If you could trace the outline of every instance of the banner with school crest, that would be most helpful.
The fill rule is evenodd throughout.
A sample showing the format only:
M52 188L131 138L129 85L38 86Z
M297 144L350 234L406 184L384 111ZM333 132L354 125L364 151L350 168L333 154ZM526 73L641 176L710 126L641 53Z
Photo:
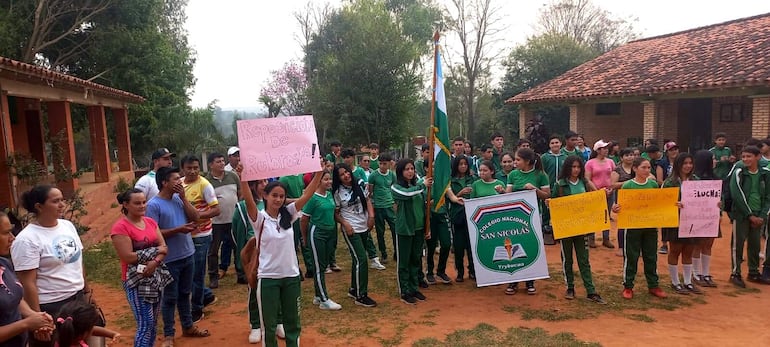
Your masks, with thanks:
M469 199L464 202L478 287L545 278L549 277L542 233L540 213L535 191L523 191L475 199Z

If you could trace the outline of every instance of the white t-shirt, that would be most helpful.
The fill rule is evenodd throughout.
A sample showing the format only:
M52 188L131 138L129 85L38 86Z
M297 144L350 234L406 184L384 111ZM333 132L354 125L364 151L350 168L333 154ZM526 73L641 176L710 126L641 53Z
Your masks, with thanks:
M44 227L34 224L30 224L22 230L12 244L11 253L16 272L37 269L37 282L39 300L41 304L53 303L69 298L84 288L85 282L83 277L82 264L83 246L74 224L67 220L59 219L56 227Z
M255 236L259 241L259 232L263 233L261 240L260 247L258 278L268 278L275 279L297 277L300 273L296 254L294 250L294 233L291 226L287 229L280 228L279 219L275 219L268 215L266 211L263 210L258 212L256 221L250 221L255 232ZM294 223L300 216L293 202L285 207L292 216L291 222Z
M145 175L140 178L135 184L135 188L142 190L144 193L147 201L151 200L155 196L159 193L159 188L158 188L155 176L156 173L154 171L150 171Z
M340 212L341 217L351 224L355 233L363 233L368 231L367 221L368 217L368 211L364 209L359 197L352 201L353 191L352 187L345 187L344 185L340 185L338 190L333 195L336 207ZM358 181L365 196L369 195L362 180Z

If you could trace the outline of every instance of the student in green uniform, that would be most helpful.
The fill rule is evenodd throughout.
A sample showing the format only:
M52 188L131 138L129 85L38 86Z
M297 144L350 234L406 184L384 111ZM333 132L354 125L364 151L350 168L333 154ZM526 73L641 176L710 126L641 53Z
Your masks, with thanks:
M574 155L583 158L583 153L576 147L580 141L580 136L575 132L570 130L565 133L564 138L564 146L560 151L567 156ZM585 162L588 159L584 159Z
M644 265L644 272L650 294L659 298L665 298L666 294L659 286L659 278L657 272L657 229L653 228L643 229L626 229L623 252L624 264L624 276L622 296L626 299L633 299L634 280L637 272L638 260L641 253ZM640 157L634 160L632 167L635 176L623 184L620 189L658 189L658 183L650 176L651 166L649 160ZM612 210L616 213L621 213L622 206L614 204ZM640 211L626 211L626 213L640 213Z
M610 182L611 180L611 188L615 191L621 188L623 183L633 178L633 172L632 168L634 160L639 156L636 156L631 148L625 148L620 151L619 156L621 157L621 161L611 173ZM615 255L622 257L623 255L624 234L625 230L620 228L617 230L618 246L618 251ZM615 194L613 203L616 202L617 194Z
M474 146L469 140L465 140L464 154L468 159L471 175L477 176L478 174L476 169L478 165L478 158L474 152Z
M419 177L425 177L427 172L427 168L430 151L429 152L430 146L427 144L423 144L421 147L420 158L417 159L414 164L415 165L415 169Z
M522 148L516 151L514 159L514 164L516 168L508 175L506 192L529 190L534 190L540 202L550 197L551 193L550 184L547 176L543 171L541 160L533 150L528 148ZM527 294L532 295L536 294L536 289L534 284L534 280L526 281ZM512 290L516 291L518 283L511 283Z
M620 150L620 146L619 142L615 141L610 141L609 152L608 156L607 157L613 161L616 165L620 162L621 159L619 155Z
M248 220L256 234L248 242L244 249L244 255L252 254L258 243L260 251L257 278L257 295L259 306L261 337L264 346L279 346L276 339L279 315L283 324L286 342L286 346L293 347L299 346L299 341L301 328L300 323L299 303L301 292L301 276L296 255L292 254L294 240L292 226L293 221L299 218L299 212L311 198L319 184L321 175L317 173L301 197L294 202L286 204L286 189L281 182L269 182L265 187L265 210L259 211L255 200L246 182L241 182ZM239 164L235 171L241 175L243 167Z
M463 199L469 198L472 191L471 185L475 181L475 177L466 170L461 169L460 161L456 159L452 163L450 190L445 193L451 203L450 210L450 219L452 223L454 250L454 261L457 275L455 281L460 282L464 282L465 264L464 258L467 253L468 259L468 271L470 279L475 279L475 272L470 243L465 212L464 213ZM491 161L481 161L484 162L491 163Z
M696 238L679 238L679 228L663 228L662 232L668 234L667 239L669 242L668 259L668 268L672 284L672 288L675 293L684 295L695 294L704 294L701 290L692 283L692 255L697 243L700 240ZM674 162L671 175L663 182L663 188L672 187L677 187L681 189L682 182L689 180L698 179L693 173L694 165L693 156L688 153L680 153L676 158ZM678 265L680 254L683 267L683 283L680 283L678 272Z
M342 158L341 158L340 154L342 147L342 146L341 142L335 140L330 142L330 153L329 153L325 156L326 160L327 160L333 164L335 164L339 162L341 162Z
M499 132L495 132L491 137L490 142L493 147L493 155L492 160L495 166L495 171L499 171L501 167L501 158L504 153L504 139L503 135Z
M332 183L332 192L336 206L335 213L335 219L342 227L342 235L348 247L352 259L351 272L351 283L347 295L355 299L355 304L366 307L374 307L378 304L368 296L368 275L367 256L364 244L364 237L374 225L374 211L367 194L363 180L355 180L352 171L348 165L343 163L335 166Z
M326 287L324 270L328 266L329 254L334 248L332 241L337 239L333 236L337 233L335 219L335 203L332 195L329 191L331 187L332 181L330 172L324 171L321 175L321 181L311 199L302 209L301 228L303 239L310 243L315 267L314 281L315 293L313 304L324 310L340 310L342 306L330 299Z
M397 275L401 299L405 303L414 305L418 300L423 302L426 298L418 289L419 275L421 264L421 256L425 238L431 235L424 232L426 202L425 189L433 184L433 177L426 177L422 182L418 182L413 160L409 159L400 159L396 165L396 181L391 188L393 197L396 202L396 248L398 268Z
M495 171L494 176L495 178L507 183L508 176L515 168L514 159L514 155L507 152L502 155L501 160L501 171Z
M375 216L375 227L376 231L381 263L384 264L388 262L388 256L385 238L385 225L387 222L392 238L394 252L396 247L395 224L394 202L391 191L391 187L395 181L395 174L389 169L391 160L391 156L387 153L379 154L379 168L370 175L368 182L368 191L371 195Z
M446 268L451 246L451 237L448 222L448 211L449 201L445 199L445 203L435 212L433 207L430 216L430 231L431 237L426 240L426 262L427 266L426 281L429 284L436 284L436 276L443 284L451 284L451 279L446 273ZM466 175L470 175L470 163L467 156L461 154L453 159L451 163L452 171L457 164L458 170L462 170ZM434 261L435 251L439 247L439 257L437 267ZM434 206L438 203L434 201ZM434 275L434 267L436 271Z
M476 160L473 172L475 176L477 176L478 178L479 168L481 162L486 160L488 161L492 161L493 153L493 148L490 144L486 144L486 143L481 146L480 151L481 157Z
M578 235L561 239L561 256L565 280L567 287L565 298L571 300L575 298L573 263L573 249L575 254L582 280L587 292L587 299L600 304L607 304L597 292L593 284L591 269L589 259L589 254L588 239L587 235ZM593 184L585 178L585 170L583 162L579 155L570 155L566 159L563 165L557 181L553 188L552 195L555 198L583 193L596 190Z
M279 177L279 181L286 187L286 198L289 204L290 203L295 201L302 196L305 186L302 174L298 174ZM293 223L293 228L296 246L300 251L303 257L303 261L306 269L304 276L306 278L312 278L314 266L312 259L312 253L309 247L303 247L303 245L299 220L298 220Z
M729 177L730 193L733 199L731 210L729 214L733 226L732 239L732 273L730 277L730 282L739 287L744 288L745 284L741 276L741 264L743 260L743 253L744 243L747 243L748 273L747 279L752 282L763 283L759 270L760 235L762 225L766 221L770 204L770 169L759 164L760 152L756 146L745 146L741 152L741 160L744 166L735 168ZM764 270L768 279L765 283L770 284L770 271L769 264L766 260Z
M353 173L353 177L356 181L365 179L362 169L356 165L356 154L355 150L348 148L341 150L340 158L342 158L342 162L350 167ZM335 171L336 169L336 165L342 163L335 163Z
M714 168L714 172L719 179L725 179L730 171L735 160L729 147L726 146L727 136L725 132L717 132L714 136L714 146L708 150L713 153L717 161L716 167Z
M370 160L371 158L370 166L372 170L378 170L379 168L379 155L380 151L379 146L377 143L371 143L368 147L370 150Z
M479 179L474 181L471 185L471 191L470 198L476 198L496 195L505 193L506 183L494 177L494 164L490 161L483 161L480 166L480 172Z
M556 183L564 162L568 155L562 152L562 145L560 137L557 135L552 135L549 139L549 151L541 155L543 170L548 176L549 181L552 185Z

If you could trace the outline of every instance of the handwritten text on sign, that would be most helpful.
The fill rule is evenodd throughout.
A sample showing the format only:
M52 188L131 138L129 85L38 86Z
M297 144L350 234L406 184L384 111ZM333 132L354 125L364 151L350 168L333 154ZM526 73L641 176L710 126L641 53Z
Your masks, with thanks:
M592 192L567 196L549 200L549 205L551 216L551 221L555 239L560 239L595 232L601 230L605 230L610 228L605 189Z
M293 116L285 117L243 120L237 121L237 128L241 159L244 169L241 179L246 181L309 172L319 171L319 160L320 156L314 122L312 116Z
M618 192L618 204L620 207L617 224L620 229L632 229L666 227L678 227L679 223L679 210L677 205L679 194L679 188L663 188L661 189L620 189Z
M695 181L690 180L682 182L681 193L681 200L683 207L680 212L679 238L702 237L718 237L720 217L720 209L718 205L721 198L722 181L718 180L709 180Z

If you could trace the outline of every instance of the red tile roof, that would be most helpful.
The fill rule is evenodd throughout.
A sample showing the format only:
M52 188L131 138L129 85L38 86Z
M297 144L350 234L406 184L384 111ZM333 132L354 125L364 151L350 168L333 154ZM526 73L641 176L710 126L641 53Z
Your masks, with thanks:
M667 93L761 86L770 87L770 13L684 31L630 42L568 71L560 76L513 97L505 102L514 104L558 102L580 99L610 98L625 96L648 96Z
M39 78L49 84L58 82L71 88L87 88L93 93L130 103L142 103L146 100L143 97L118 89L106 86L54 71L43 67L25 63L0 56L0 70L5 70L15 72L24 75Z

